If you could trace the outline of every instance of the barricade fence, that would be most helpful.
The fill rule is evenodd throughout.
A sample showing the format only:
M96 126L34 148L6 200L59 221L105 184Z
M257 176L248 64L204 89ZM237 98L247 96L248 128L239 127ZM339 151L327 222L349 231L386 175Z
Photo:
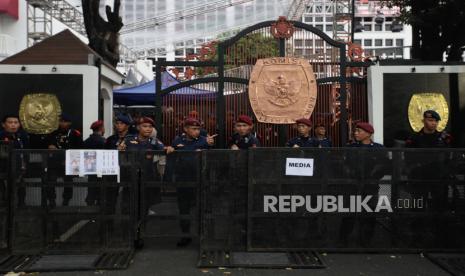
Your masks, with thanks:
M9 196L7 200L2 230L5 234L5 242L13 254L34 254L43 253L64 254L134 249L134 243L150 237L199 237L201 254L220 251L227 252L266 252L298 250L360 251L461 250L465 247L465 239L462 234L465 228L465 149L353 149L349 148L317 149L260 148L247 151L215 150L197 151L178 151L168 155L162 151L146 152L119 152L120 176L71 176L65 174L65 150L14 150L0 155L0 175L7 171Z

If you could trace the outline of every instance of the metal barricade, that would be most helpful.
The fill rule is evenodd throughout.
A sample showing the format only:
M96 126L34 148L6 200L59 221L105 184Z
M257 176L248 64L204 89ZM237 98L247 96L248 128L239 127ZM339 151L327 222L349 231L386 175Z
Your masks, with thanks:
M25 256L32 255L39 256L35 260L41 259L48 262L62 262L64 266L52 267L53 271L70 269L67 265L77 265L77 269L121 268L127 266L131 258L135 239L135 216L138 174L134 168L135 154L119 152L120 178L116 176L73 176L65 174L65 151L57 150L14 150L11 157L11 183L10 204L12 208L11 217L10 249L13 256ZM29 264L24 270L41 270L43 265L39 263ZM126 192L124 198L119 195L121 190ZM69 258L74 254L81 257L75 259ZM64 258L63 260L55 260L56 256ZM117 259L116 263L108 260L112 258Z

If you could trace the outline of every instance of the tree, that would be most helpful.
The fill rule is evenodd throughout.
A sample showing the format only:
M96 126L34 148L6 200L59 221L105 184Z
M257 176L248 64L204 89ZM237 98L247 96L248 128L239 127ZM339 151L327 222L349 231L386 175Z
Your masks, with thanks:
M462 31L465 30L465 0L382 0L382 3L390 7L397 6L401 9L401 21L412 26L413 37L412 42L412 58L416 59L425 60L442 61L444 51L448 54L448 61L462 61L462 49L465 45L465 36Z

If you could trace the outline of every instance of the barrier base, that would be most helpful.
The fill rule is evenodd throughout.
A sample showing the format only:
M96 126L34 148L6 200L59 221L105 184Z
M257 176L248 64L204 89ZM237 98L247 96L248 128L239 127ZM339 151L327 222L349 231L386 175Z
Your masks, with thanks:
M203 251L199 258L198 267L203 268L228 267L233 268L239 267L244 268L305 268L310 269L325 268L326 266L322 258L318 253L310 251L299 251L277 252L238 252L216 251Z
M106 252L98 254L78 255L4 255L0 257L0 272L4 273L11 272L35 272L58 271L72 271L95 270L118 270L128 268L133 256L134 252L127 250L129 251Z

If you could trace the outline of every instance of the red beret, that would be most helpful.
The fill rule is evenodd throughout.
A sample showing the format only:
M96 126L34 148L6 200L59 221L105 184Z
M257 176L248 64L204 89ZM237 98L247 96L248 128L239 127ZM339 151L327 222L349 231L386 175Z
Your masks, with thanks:
M246 115L240 115L237 120L236 123L244 123L249 125L253 125L253 121L252 118Z
M143 117L139 119L138 124L138 125L146 123L152 124L150 125L155 126L155 124L154 120L149 117Z
M360 122L356 124L356 128L358 128L362 129L367 132L371 134L375 133L374 132L374 129L372 125L370 123L364 122Z
M201 125L200 121L195 118L190 117L188 118L184 121L184 126L199 126Z
M102 120L98 120L98 121L93 122L90 127L90 129L94 130L94 131L99 129L99 128L103 126L104 122Z
M297 122L295 123L300 124L304 124L310 127L312 126L312 124L311 120L305 118L301 118L295 121Z

